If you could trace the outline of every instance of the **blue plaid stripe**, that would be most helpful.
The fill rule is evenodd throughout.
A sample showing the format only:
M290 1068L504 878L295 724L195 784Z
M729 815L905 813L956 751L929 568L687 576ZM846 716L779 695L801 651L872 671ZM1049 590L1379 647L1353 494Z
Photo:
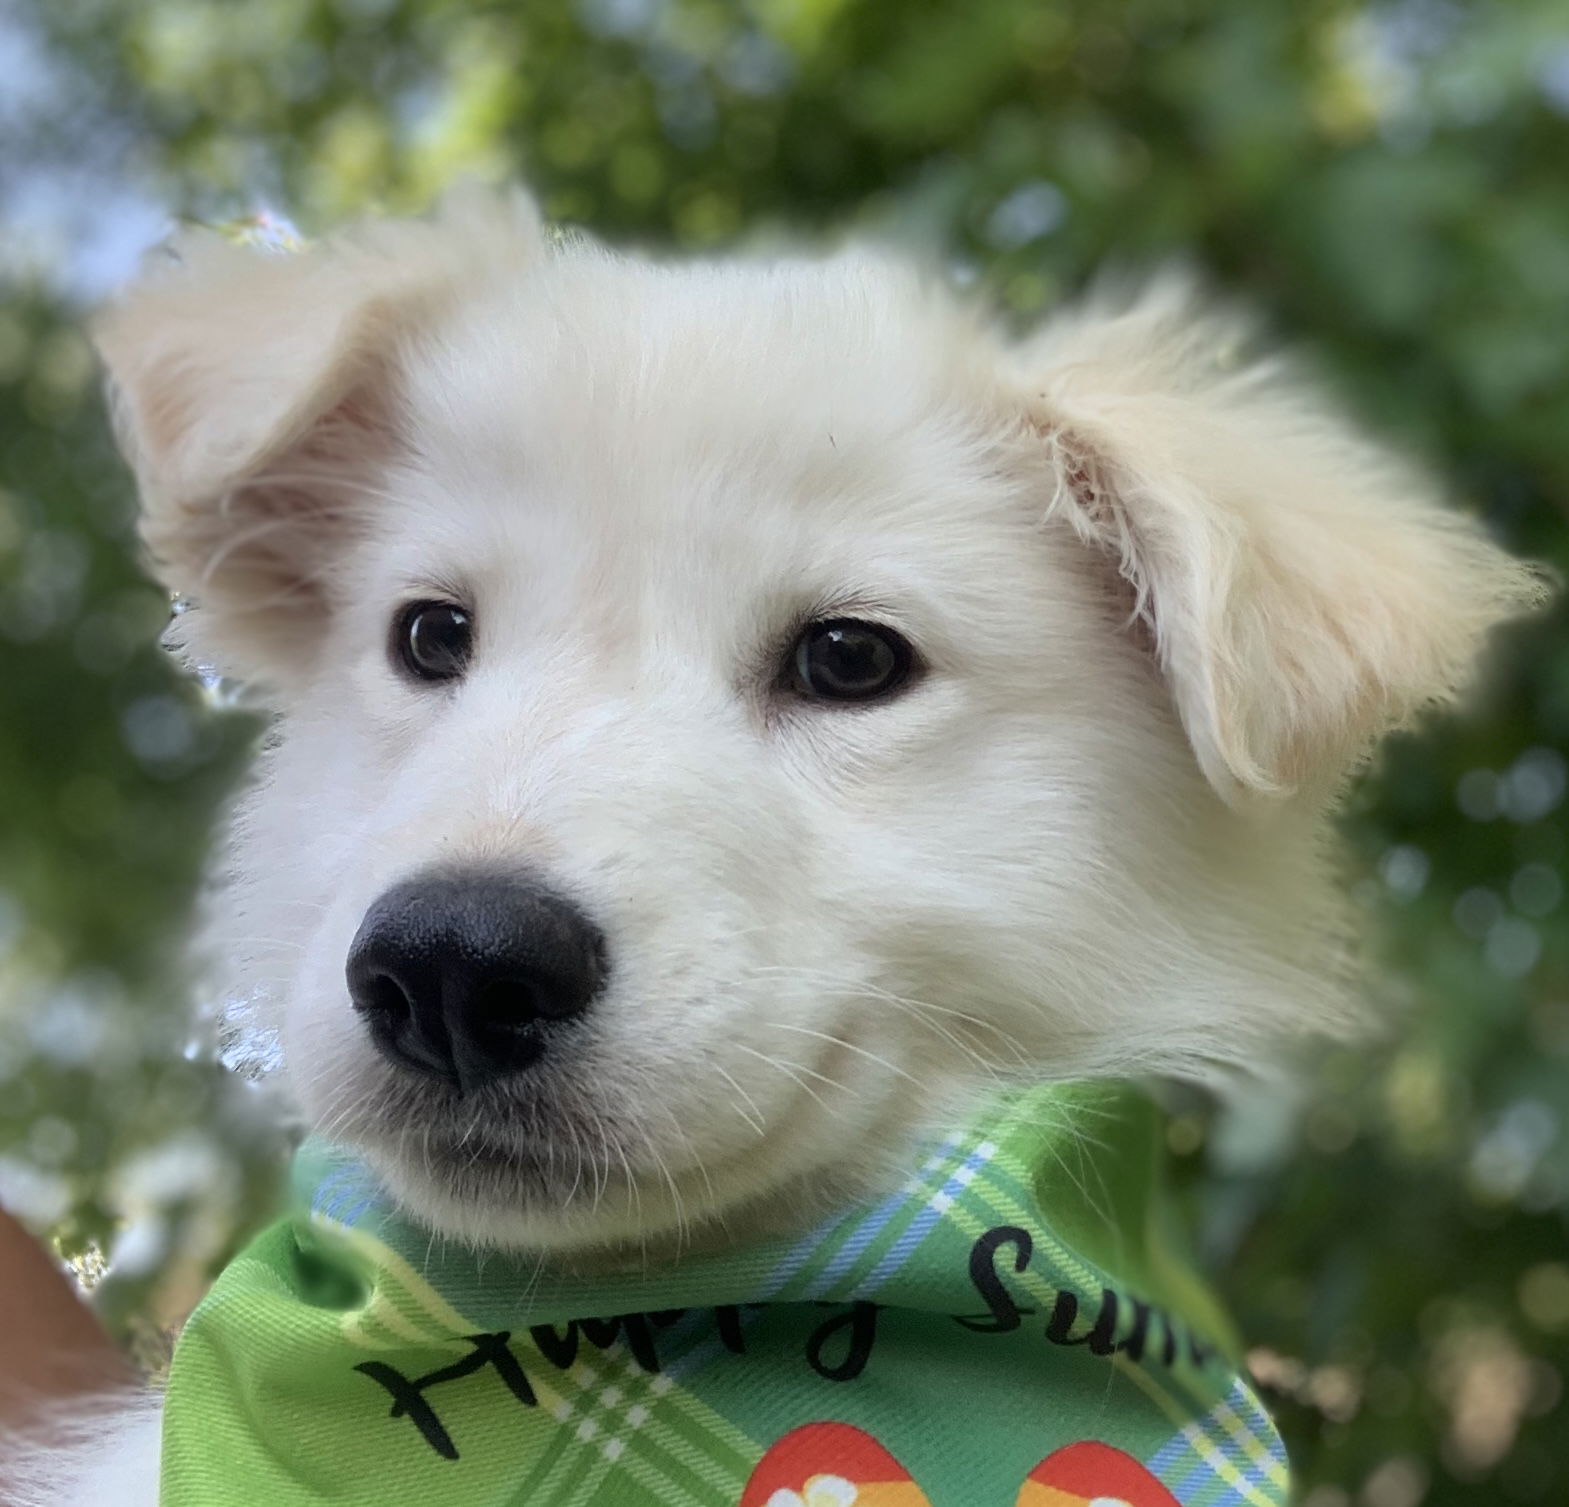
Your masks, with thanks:
M1189 1454L1191 1448L1186 1438L1180 1434L1173 1436L1159 1451L1146 1462L1151 1471L1164 1480L1169 1478L1182 1459Z
M312 1195L311 1214L325 1217L344 1227L352 1228L370 1211L381 1203L383 1196L379 1187L358 1164L344 1163L336 1166Z
M808 1290L809 1297L822 1298L869 1247L897 1214L908 1207L911 1192L908 1186L858 1220L822 1273L813 1279ZM942 1210L934 1210L928 1205L869 1276L840 1297L866 1297L879 1288L904 1262L942 1217ZM794 1247L756 1294L760 1303L781 1292L795 1274L842 1228L842 1218L820 1227ZM665 1367L676 1380L697 1370L718 1354L723 1344L710 1333L704 1333L687 1352L673 1346ZM996 1151L989 1140L967 1154L938 1190L938 1196L955 1199ZM962 1136L947 1136L934 1151L927 1165L953 1155L962 1143ZM680 1341L686 1320L675 1325L669 1339ZM896 1251L903 1253L889 1265Z
M996 1147L989 1141L985 1141L966 1157L960 1168L946 1179L937 1193L929 1198L916 1217L866 1278L855 1286L854 1296L866 1297L878 1291L912 1256L922 1242L995 1153Z
M809 1295L819 1298L831 1291L835 1282L853 1265L897 1214L908 1207L911 1189L907 1186L890 1196L860 1223L812 1285ZM960 1135L946 1137L933 1151L927 1163L928 1170L955 1151L962 1142ZM907 1232L894 1250L912 1251L924 1233L935 1223L934 1219L926 1221L920 1233ZM857 1285L857 1292L868 1291L879 1281L875 1271L865 1282ZM980 1166L972 1152L964 1165ZM951 1178L942 1191L948 1192L952 1184Z
M1287 1464L1282 1444L1258 1403L1238 1380L1224 1402L1192 1424L1201 1436L1197 1441L1180 1432L1146 1462L1153 1473L1172 1485L1173 1492L1186 1507L1255 1507L1260 1499L1271 1502L1282 1500L1279 1482L1285 1479ZM1228 1409L1239 1421L1246 1433L1240 1440L1221 1418ZM1211 1457L1219 1456L1241 1480L1241 1484L1219 1471Z

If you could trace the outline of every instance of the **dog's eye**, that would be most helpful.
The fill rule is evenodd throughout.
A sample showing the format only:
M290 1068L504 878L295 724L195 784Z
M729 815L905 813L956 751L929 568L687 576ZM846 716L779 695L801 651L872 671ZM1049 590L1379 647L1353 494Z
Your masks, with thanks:
M392 648L395 661L410 675L429 682L456 679L464 672L472 653L473 625L471 616L465 609L450 603L423 601L405 606L393 621Z
M886 695L900 687L909 677L914 661L914 650L902 636L885 626L851 619L836 619L808 625L795 645L791 665L793 683L801 694L842 701L866 700Z

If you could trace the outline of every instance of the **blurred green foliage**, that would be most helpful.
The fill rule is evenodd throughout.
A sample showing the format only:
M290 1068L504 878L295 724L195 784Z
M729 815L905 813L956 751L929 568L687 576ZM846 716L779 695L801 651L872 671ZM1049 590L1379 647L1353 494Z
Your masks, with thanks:
M1024 320L1082 283L1098 265L1183 256L1253 301L1309 352L1373 425L1433 462L1518 550L1569 564L1569 194L1569 17L1560 1L1164 0L535 0L511 7L394 0L44 0L0 16L0 1150L0 1194L95 1273L111 1257L103 1298L120 1323L172 1314L266 1204L279 1147L248 1083L218 1066L209 1031L191 1034L177 948L209 822L257 727L177 677L152 644L164 605L134 569L127 479L111 455L79 309L157 228L156 206L220 220L270 202L310 231L363 206L418 207L459 171L524 174L553 214L607 235L713 248L771 229L862 227L917 240ZM1472 713L1399 742L1350 813L1355 893L1369 919L1377 984L1402 1019L1396 1042L1330 1058L1300 1093L1270 1090L1221 1115L1178 1096L1170 1133L1181 1184L1316 1507L1569 1501L1569 933L1563 896L1569 644L1561 616L1514 635Z

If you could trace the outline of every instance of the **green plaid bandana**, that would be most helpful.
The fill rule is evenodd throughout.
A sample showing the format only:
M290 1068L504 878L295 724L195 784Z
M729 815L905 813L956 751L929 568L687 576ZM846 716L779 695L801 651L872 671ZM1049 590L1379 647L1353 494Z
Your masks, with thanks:
M1232 1342L1209 1297L1174 1253L1157 1198L1155 1113L1127 1091L1059 1086L1011 1096L975 1124L931 1147L895 1196L847 1211L807 1235L595 1280L555 1273L532 1260L449 1249L397 1217L363 1166L309 1144L296 1162L302 1215L268 1230L227 1268L182 1333L172 1367L165 1424L163 1507L579 1507L1175 1507L1281 1507L1288 1494L1281 1443L1232 1359Z

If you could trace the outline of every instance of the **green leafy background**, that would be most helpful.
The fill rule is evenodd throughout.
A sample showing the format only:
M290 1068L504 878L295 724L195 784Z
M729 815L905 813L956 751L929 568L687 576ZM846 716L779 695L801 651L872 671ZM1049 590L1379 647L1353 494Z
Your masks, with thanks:
M281 1146L263 1087L223 1068L178 970L178 943L208 825L258 729L178 677L153 646L165 605L134 566L127 479L113 456L79 317L174 211L212 220L271 204L311 231L365 207L418 208L458 172L525 174L553 215L621 239L715 248L767 229L870 227L933 247L1022 319L1049 306L1103 265L1183 257L1254 302L1384 434L1435 464L1515 549L1569 565L1569 14L1560 0L1128 0L534 0L513 7L393 0L26 0L0 13L0 1200L59 1242L123 1333L155 1336L268 1205ZM1298 1093L1264 1092L1221 1114L1179 1096L1169 1128L1175 1167L1206 1257L1242 1324L1314 1507L1569 1501L1569 1133L1569 934L1563 892L1569 639L1561 613L1509 637L1471 711L1397 743L1348 816L1354 887L1398 1032L1384 1046L1328 1057Z

